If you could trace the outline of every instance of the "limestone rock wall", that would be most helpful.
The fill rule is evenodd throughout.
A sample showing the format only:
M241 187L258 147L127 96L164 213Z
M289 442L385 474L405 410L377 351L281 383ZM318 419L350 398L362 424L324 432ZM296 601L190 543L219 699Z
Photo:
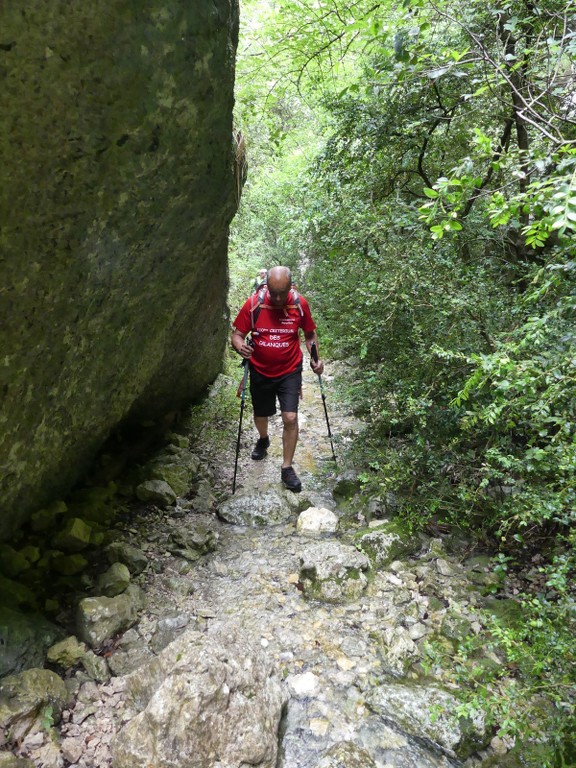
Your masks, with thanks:
M55 0L4 0L0 6L0 285L0 539L9 537L34 509L66 490L81 476L112 429L125 419L155 419L199 395L219 371L227 331L226 300L228 226L236 207L232 149L233 84L238 14L236 0L94 0L90 3Z

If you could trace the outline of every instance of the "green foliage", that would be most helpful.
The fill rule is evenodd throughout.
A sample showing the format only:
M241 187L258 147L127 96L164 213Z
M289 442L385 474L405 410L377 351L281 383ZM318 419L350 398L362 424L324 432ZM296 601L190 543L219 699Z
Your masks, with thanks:
M212 386L209 395L197 404L191 407L187 419L187 425L191 433L198 436L197 444L192 446L195 452L202 452L208 445L210 453L217 451L223 456L232 455L236 443L238 423L240 411L240 400L236 395L237 388L242 378L242 370L238 364L240 358L231 351L226 355L224 371Z
M46 704L48 705L43 706L40 713L40 725L42 729L48 732L51 730L54 724L54 707L50 704Z
M573 734L576 723L576 682L573 671L576 658L573 639L576 628L576 604L571 587L575 563L573 557L563 555L555 558L550 565L540 568L542 591L536 594L519 595L523 609L516 616L512 613L504 619L492 614L486 614L483 620L488 633L468 637L460 644L456 655L443 662L441 646L428 648L431 658L440 663L460 690L461 702L455 714L460 717L474 717L483 712L487 725L505 739L521 739L529 747L524 750L524 764L533 768L556 768L573 765L576 745ZM491 657L494 663L486 663Z
M574 522L576 451L576 383L575 366L576 354L574 281L572 262L563 263L556 259L535 274L531 290L522 299L529 316L501 342L492 354L474 357L475 368L453 404L461 407L461 427L466 435L482 436L483 456L479 487L507 486L510 491L499 509L500 535L524 537L527 531L549 530L552 522L557 533L568 534Z

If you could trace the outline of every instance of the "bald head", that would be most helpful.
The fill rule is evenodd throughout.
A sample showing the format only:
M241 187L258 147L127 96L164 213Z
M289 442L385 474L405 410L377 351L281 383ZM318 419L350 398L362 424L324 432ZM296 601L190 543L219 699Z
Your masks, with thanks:
M272 305L283 306L286 302L292 283L292 277L291 272L286 266L277 266L269 269L267 283Z

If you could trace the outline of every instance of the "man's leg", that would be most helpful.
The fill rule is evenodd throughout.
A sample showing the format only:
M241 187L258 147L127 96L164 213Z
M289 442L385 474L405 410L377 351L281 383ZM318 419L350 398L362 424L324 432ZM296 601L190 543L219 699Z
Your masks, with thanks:
M256 415L258 414L275 414L275 396L274 391L263 377L251 370L250 385L250 389L254 413L254 423L259 434L259 438L255 445L251 455L252 459L258 461L265 458L270 442L268 435L268 429L269 415Z
M292 463L298 439L298 416L297 412L287 411L282 413L283 425L283 461L281 471L281 479L287 489L294 492L301 492L301 482L293 468Z
M268 423L269 419L265 416L254 416L254 423L259 434L260 438L266 438L268 435Z
M257 441L251 454L251 458L258 461L264 459L267 454L267 450L270 444L270 441L268 435L268 417L254 416L254 422L259 434L259 438Z
M283 445L283 459L282 468L291 467L298 439L299 430L298 419L298 414L295 412L281 412L283 423L283 433L282 437Z

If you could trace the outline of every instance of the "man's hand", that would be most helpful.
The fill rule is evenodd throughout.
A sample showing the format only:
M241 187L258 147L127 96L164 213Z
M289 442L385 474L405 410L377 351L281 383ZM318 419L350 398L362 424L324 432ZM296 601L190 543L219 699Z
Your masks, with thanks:
M247 359L251 357L253 353L253 348L251 344L247 342L244 336L240 332L236 331L232 334L231 341L232 346L237 353L244 358Z
M324 368L324 364L319 358L317 345L315 337L313 333L309 350L311 355L310 363L311 367L315 373L320 377L323 372Z
M241 345L237 350L242 357L247 359L251 357L253 353L253 347L244 340Z
M322 374L324 370L324 366L323 362L319 359L315 362L313 358L311 358L310 363L311 367L315 374L319 376L322 375Z

